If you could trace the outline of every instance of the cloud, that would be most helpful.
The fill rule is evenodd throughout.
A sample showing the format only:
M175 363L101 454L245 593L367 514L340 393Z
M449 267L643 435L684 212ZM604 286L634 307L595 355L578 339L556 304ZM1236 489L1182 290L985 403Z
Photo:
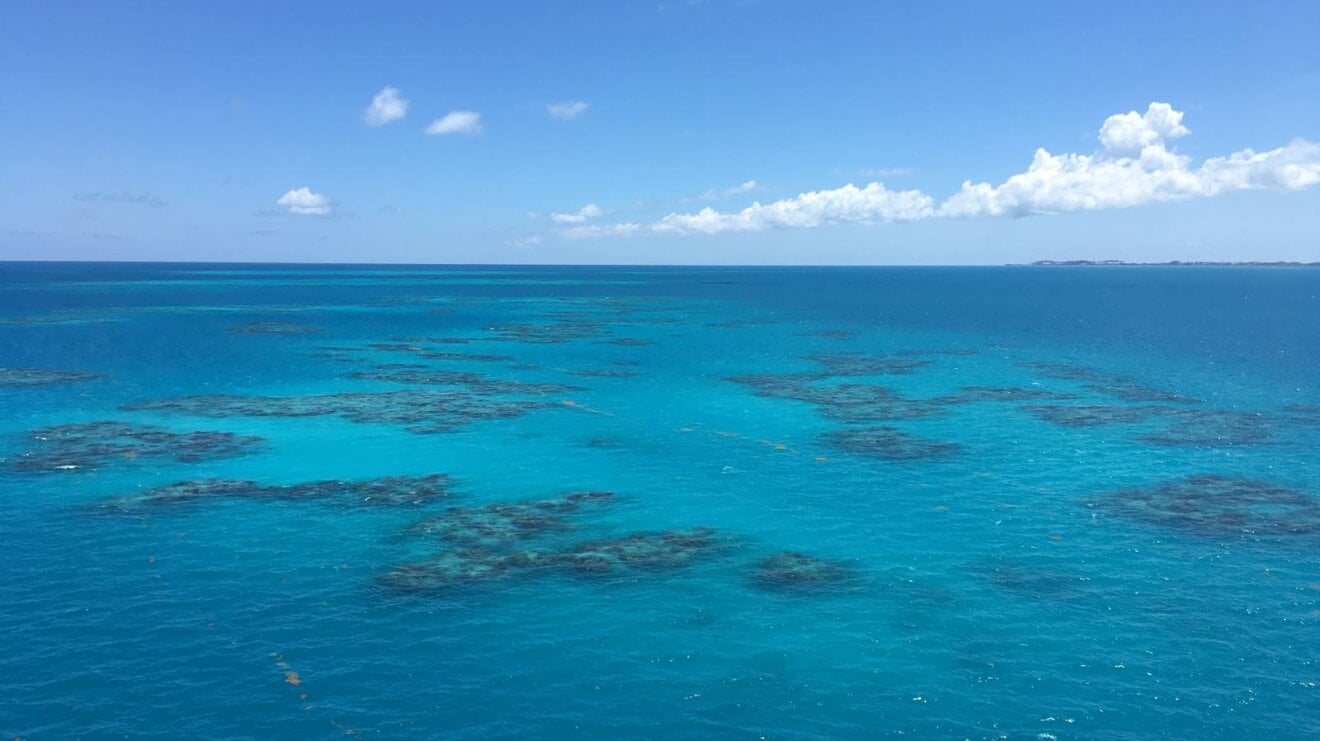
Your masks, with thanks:
M331 214L332 208L328 198L322 194L312 192L308 187L304 187L289 191L277 200L277 204L287 209L288 214L319 216L327 216Z
M578 224L600 217L605 212L599 206L589 203L577 211L573 212L552 212L550 215L551 220L560 224Z
M1016 216L1135 206L1144 204L1216 196L1235 191L1264 189L1297 190L1320 183L1320 145L1302 140L1261 153L1246 149L1224 156L1208 158L1195 167L1190 157L1169 149L1169 142L1190 133L1181 122L1184 115L1165 103L1152 103L1145 114L1132 112L1110 116L1099 131L1100 149L1091 154L1053 154L1039 148L1026 171L1011 176L999 185L967 182L938 209L941 216Z
M426 135L444 135L455 134L476 135L482 133L483 129L480 114L473 111L452 111L443 116L432 121L425 130Z
M532 247L540 244L544 239L539 235L532 235L522 238L506 240L505 245L510 247L521 248Z
M141 205L156 208L167 206L165 201L159 197L148 193L133 193L122 191L120 192L86 192L73 194L73 200L83 202L108 202Z
M363 120L366 126L377 127L404 118L409 104L407 100L400 97L400 92L397 88L386 86L373 97L363 114Z
M873 178L896 177L903 177L912 175L915 171L911 168L901 167L884 167L880 168L864 168L858 171L858 174L863 177Z
M797 228L811 228L834 224L865 224L914 221L933 218L1016 216L1135 206L1144 204L1217 196L1241 190L1299 190L1320 184L1320 144L1300 139L1278 148L1262 152L1245 149L1194 164L1192 158L1173 150L1170 143L1191 133L1182 122L1184 114L1166 103L1153 102L1143 114L1135 111L1113 115L1104 121L1098 132L1100 148L1091 154L1053 154L1038 148L1028 169L997 184L964 182L959 191L937 206L931 196L919 190L892 191L879 182L804 193L767 204L757 202L739 211L724 212L708 207L694 213L671 213L645 226L633 223L594 225L561 232L566 236L581 238L642 234L714 234Z
M588 102L577 100L579 101L567 101L548 104L546 109L550 116L560 120L566 121L575 119L587 111L590 106Z
M600 225L586 225L569 227L560 230L559 235L569 239L588 239L615 236L631 236L642 230L642 224L629 222L630 223L620 223Z
M709 189L698 197L702 200L715 200L754 191L760 189L761 187L756 180L748 180L738 185L722 189Z
M649 229L656 233L674 234L746 232L788 228L808 228L831 224L858 224L915 220L930 217L935 206L929 196L917 190L893 191L875 181L862 188L849 184L837 189L809 192L767 204L755 203L737 212L720 212L708 207L698 212L686 214L672 213L650 225Z

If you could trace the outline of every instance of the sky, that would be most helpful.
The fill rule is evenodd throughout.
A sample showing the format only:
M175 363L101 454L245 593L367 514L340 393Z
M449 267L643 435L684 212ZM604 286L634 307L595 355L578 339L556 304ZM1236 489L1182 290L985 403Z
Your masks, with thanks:
M869 0L606 0L574 2L87 2L4 0L0 4L0 259L304 262L686 264L995 264L1047 259L1320 261L1320 2L873 2Z

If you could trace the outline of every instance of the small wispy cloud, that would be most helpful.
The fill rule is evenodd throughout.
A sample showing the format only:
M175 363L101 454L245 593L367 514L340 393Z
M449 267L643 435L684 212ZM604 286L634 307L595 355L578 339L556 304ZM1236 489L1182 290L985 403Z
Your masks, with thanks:
M165 201L158 196L146 193L135 193L124 191L118 192L85 192L72 194L73 200L81 202L96 202L119 203L145 206L155 208L163 207L167 205Z
M914 172L913 168L899 167L881 167L879 168L864 168L858 171L859 176L871 178L898 177L911 176Z
M568 239L590 239L617 236L631 236L639 232L643 228L641 224L630 222L598 225L583 225L564 228L559 231L560 235Z
M735 186L721 189L709 189L699 196L699 200L716 200L758 190L762 187L756 180L748 180Z
M551 212L550 219L556 223L563 224L579 224L600 217L605 212L599 206L590 203L573 212Z
M397 88L387 86L375 95L363 113L364 124L370 127L378 127L405 117L409 103L401 97L400 92Z
M329 200L325 195L313 192L305 186L287 192L276 201L277 205L285 208L287 213L296 215L315 216L329 216L333 210Z
M531 235L523 238L511 239L505 242L506 246L518 248L525 248L535 246L541 244L544 239L539 235Z
M565 121L576 119L588 110L590 104L584 101L577 100L575 101L567 101L548 104L546 108L549 115L557 119Z
M480 113L472 111L452 111L430 123L425 130L426 135L449 135L453 134L476 135L482 133L483 129Z

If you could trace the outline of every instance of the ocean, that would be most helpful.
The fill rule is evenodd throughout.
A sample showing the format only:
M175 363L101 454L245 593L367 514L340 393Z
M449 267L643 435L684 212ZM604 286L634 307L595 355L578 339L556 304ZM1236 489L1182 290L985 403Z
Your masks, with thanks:
M883 738L1317 738L1320 729L1320 270L1234 267L666 268L0 263L0 736L28 738Z

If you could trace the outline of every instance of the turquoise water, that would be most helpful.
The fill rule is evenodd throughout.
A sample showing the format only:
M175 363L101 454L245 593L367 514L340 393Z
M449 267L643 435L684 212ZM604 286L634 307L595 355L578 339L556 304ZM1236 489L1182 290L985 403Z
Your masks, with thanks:
M278 267L0 263L0 699L0 734L12 737L617 737L1316 738L1320 733L1320 273L1308 270L1164 268L739 269Z

